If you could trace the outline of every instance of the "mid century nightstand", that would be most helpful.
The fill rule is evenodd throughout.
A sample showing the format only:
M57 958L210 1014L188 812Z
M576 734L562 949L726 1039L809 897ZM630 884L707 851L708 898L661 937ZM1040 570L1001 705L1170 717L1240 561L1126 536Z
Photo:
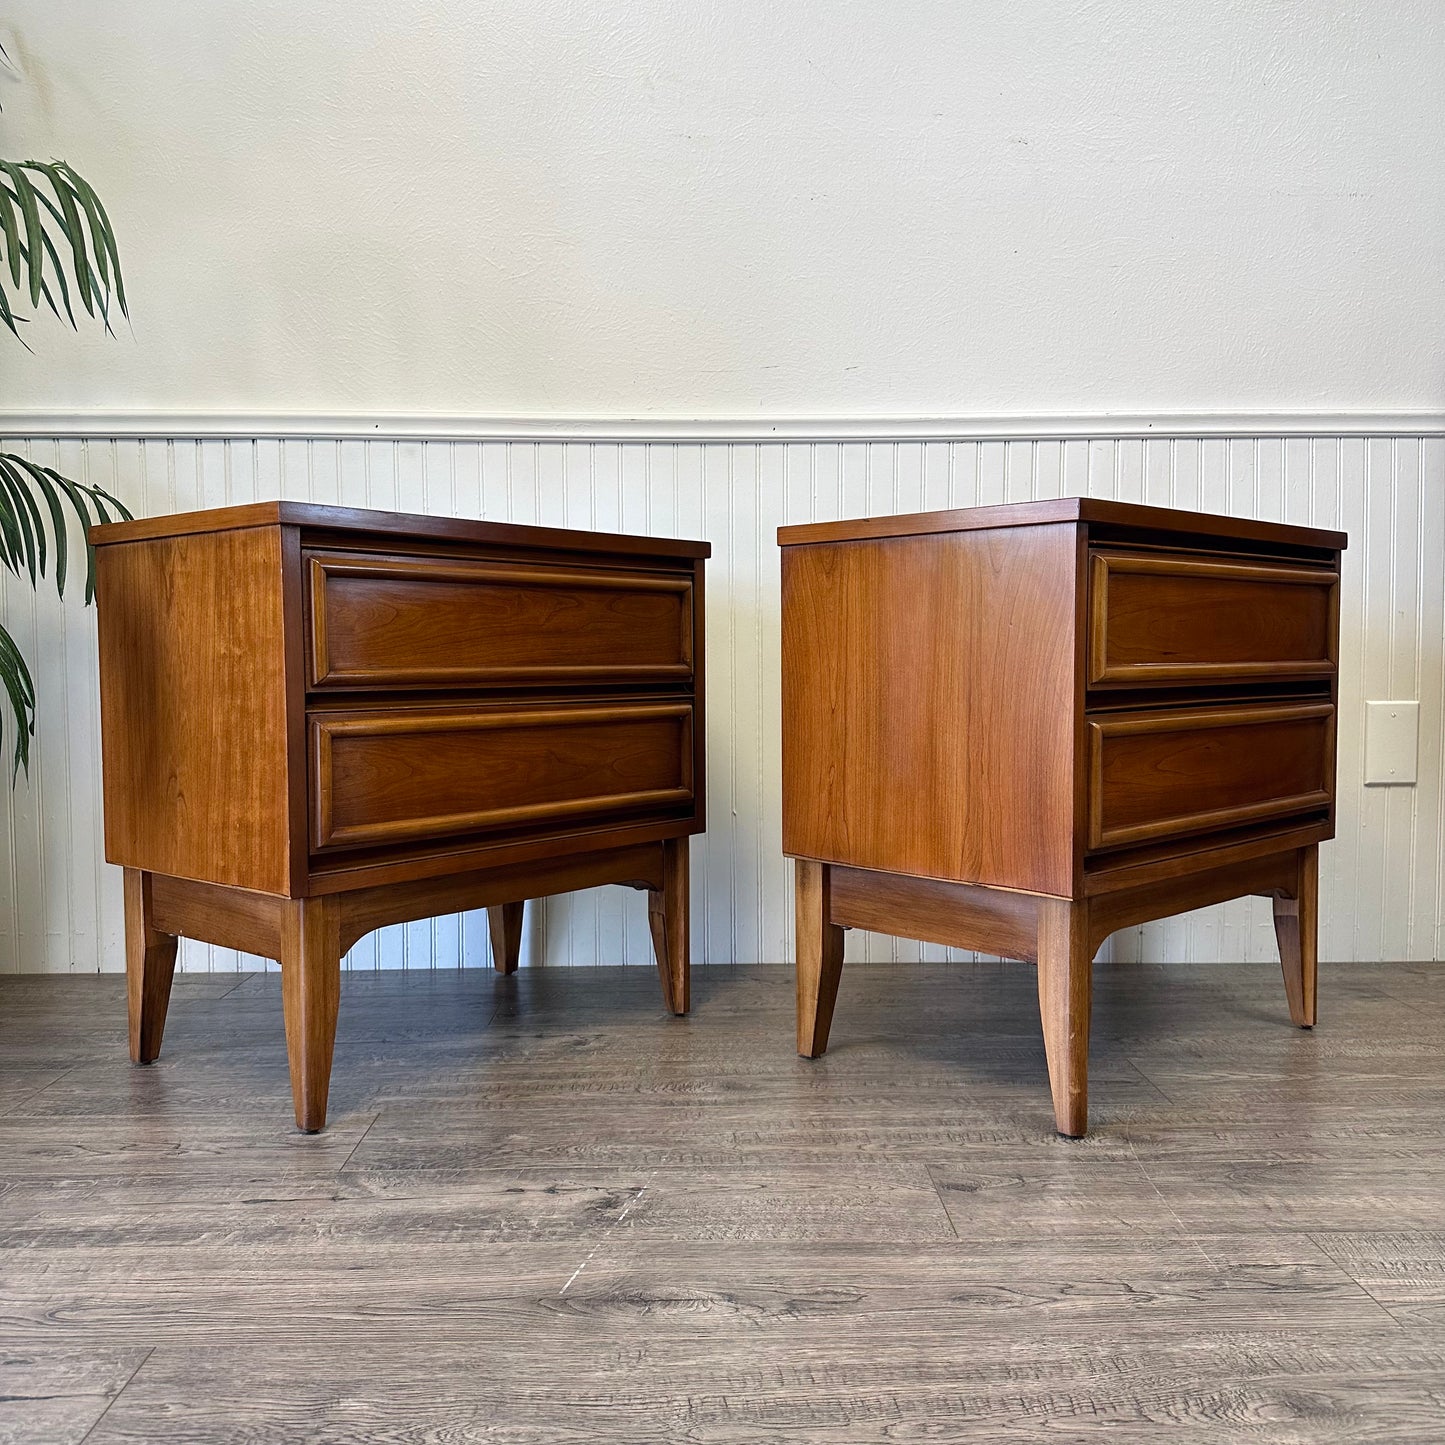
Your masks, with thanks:
M815 1058L825 1050L841 972L843 928L858 927L1035 961L1057 1130L1085 1134L1092 956L1111 931L1248 893L1271 896L1291 1018L1302 1028L1315 1024L1317 844L1333 835L1340 533L1104 501L1064 500L781 528L783 597L783 850L796 860L798 1052Z
M524 899L614 882L645 890L666 1006L677 1015L688 1010L688 836L703 830L702 543L272 502L96 527L106 855L124 868L131 1055L140 1063L158 1056L179 934L279 960L296 1124L309 1132L324 1126L344 951L381 925L487 906L496 967L517 968Z

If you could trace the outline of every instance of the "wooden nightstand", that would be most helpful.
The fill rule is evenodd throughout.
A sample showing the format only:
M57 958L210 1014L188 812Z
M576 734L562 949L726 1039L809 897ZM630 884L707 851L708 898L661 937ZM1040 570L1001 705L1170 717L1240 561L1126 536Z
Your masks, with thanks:
M825 1050L841 970L843 928L858 927L1035 961L1057 1129L1073 1137L1086 1132L1091 958L1113 930L1250 893L1271 896L1291 1017L1302 1028L1315 1023L1317 844L1333 834L1340 533L1102 501L1064 500L783 528L783 848L796 860L799 1053L815 1058Z
M279 960L296 1123L307 1131L324 1126L343 953L368 932L388 924L486 905L497 968L516 969L525 899L613 882L645 890L666 1005L676 1015L688 1011L688 836L704 829L702 594L708 544L274 502L96 527L106 856L124 867L131 1057L142 1063L158 1056L179 934Z

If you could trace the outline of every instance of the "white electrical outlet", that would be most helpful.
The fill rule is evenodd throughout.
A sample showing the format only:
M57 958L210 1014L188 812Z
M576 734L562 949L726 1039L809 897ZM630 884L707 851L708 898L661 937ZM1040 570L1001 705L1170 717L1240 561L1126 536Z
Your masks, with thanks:
M1419 702L1415 701L1366 701L1364 781L1366 785L1414 785L1417 779L1418 727Z

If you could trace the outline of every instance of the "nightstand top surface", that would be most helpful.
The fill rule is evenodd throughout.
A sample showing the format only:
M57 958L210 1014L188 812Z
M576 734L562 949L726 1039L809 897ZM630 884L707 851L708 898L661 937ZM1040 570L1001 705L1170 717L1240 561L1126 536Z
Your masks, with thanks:
M554 528L511 523L381 511L285 501L269 501L147 518L92 527L88 535L96 546L234 529L292 525L329 532L432 541L472 543L647 556L710 557L710 542Z
M1347 547L1346 533L1295 525L1098 499L1069 497L1051 500L786 526L778 529L778 545L789 546L1076 522L1138 529L1142 531L1276 543L1334 551Z

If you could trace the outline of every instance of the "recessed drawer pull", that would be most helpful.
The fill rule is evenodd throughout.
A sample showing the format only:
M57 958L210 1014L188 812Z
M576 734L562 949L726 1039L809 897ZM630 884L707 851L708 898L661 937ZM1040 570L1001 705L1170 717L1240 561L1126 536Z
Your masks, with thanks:
M312 847L319 849L383 845L433 837L488 832L627 813L651 813L690 808L693 802L693 710L690 702L517 709L463 708L313 712L308 719L312 801Z
M308 625L308 686L317 689L372 687L437 687L627 681L686 681L692 677L692 580L686 576L524 566L420 557L378 557L341 553L312 553L307 555Z
M1335 719L1333 706L1322 703L1290 706L1250 706L1143 713L1089 719L1088 847L1102 849L1216 830L1328 808L1333 798Z
M1330 676L1335 672L1339 577L1336 570L1265 562L1239 562L1100 551L1091 556L1088 655L1088 685L1140 685Z

